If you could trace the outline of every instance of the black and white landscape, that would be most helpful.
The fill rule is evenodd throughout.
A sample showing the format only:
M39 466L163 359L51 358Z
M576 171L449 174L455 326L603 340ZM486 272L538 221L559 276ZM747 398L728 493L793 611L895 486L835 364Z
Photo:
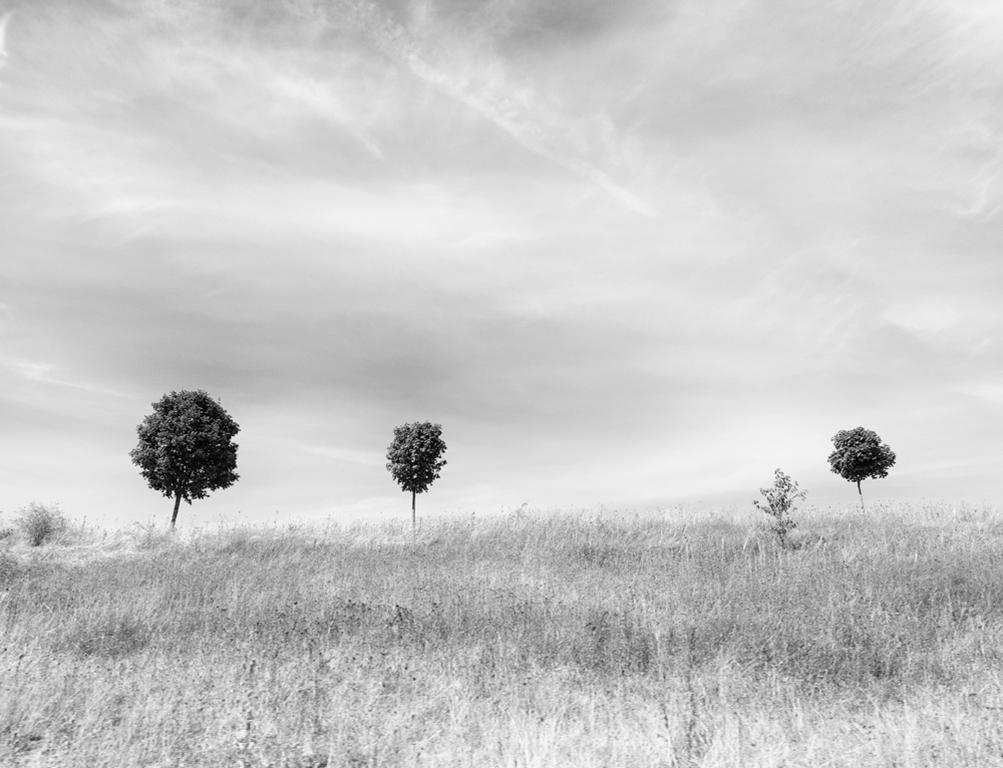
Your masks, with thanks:
M0 766L194 766L994 766L1003 762L1003 573L1003 3L978 0L0 0Z

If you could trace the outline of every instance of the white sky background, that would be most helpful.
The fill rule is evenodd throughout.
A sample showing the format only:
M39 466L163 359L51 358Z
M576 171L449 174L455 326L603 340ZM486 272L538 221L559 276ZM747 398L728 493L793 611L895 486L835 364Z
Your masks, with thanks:
M200 387L219 397L241 426L238 485L182 511L182 519L304 519L361 512L406 516L408 503L383 467L393 425L414 419L442 422L449 464L418 509L484 511L515 506L653 505L681 500L731 499L747 504L779 465L799 479L814 502L853 501L854 489L826 468L834 432L860 425L875 429L900 455L890 478L866 484L871 499L997 500L1003 487L1003 5L975 0L710 1L366 0L118 0L0 0L0 287L0 508L10 512L32 500L61 503L66 512L112 525L168 517L171 503L148 489L128 459L138 423L167 390Z

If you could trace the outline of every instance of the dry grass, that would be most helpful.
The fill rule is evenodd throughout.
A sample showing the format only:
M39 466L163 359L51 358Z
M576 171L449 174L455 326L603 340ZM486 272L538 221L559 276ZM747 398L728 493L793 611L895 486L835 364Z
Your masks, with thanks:
M12 766L730 766L1003 766L1003 521L994 510L883 509L869 515L815 513L801 520L796 549L783 550L752 525L756 515L520 515L428 525L413 542L405 525L203 533L183 542L143 529L111 536L81 533L75 546L31 548L11 540L0 543L0 764Z
M66 521L58 507L53 505L47 506L36 503L31 503L19 513L16 523L24 538L30 546L40 546L55 540L64 532L67 526Z

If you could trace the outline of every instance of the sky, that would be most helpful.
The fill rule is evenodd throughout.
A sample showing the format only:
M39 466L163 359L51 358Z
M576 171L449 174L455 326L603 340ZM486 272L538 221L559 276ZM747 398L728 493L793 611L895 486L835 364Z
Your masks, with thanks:
M0 0L0 509L10 514L33 500L107 526L169 519L171 502L147 488L128 455L151 404L172 389L205 389L240 423L237 484L181 510L181 521L281 521L408 516L409 502L384 467L394 425L416 420L442 423L449 465L418 505L420 513L479 513L514 508L637 508L700 503L747 504L781 466L809 491L809 503L854 503L856 489L827 470L833 434L859 425L876 430L899 456L889 478L863 485L873 500L1000 502L1003 473L1003 4L973 0L345 0Z

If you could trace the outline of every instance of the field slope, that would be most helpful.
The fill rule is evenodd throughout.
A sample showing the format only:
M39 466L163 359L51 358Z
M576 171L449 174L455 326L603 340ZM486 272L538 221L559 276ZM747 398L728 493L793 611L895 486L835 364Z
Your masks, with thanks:
M943 508L807 516L798 532L796 549L782 550L754 526L755 514L517 515L427 524L415 539L400 525L205 533L182 540L121 536L39 548L0 541L0 761L5 766L596 766L973 766L1003 766L1003 514Z

